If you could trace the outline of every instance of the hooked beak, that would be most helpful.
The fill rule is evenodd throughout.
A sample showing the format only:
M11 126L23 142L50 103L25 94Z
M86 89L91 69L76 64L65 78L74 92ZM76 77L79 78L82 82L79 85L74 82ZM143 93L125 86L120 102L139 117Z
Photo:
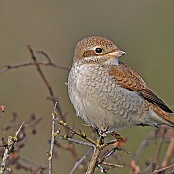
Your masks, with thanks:
M121 50L116 50L115 52L109 53L108 54L109 57L112 58L120 57L126 54L127 53Z

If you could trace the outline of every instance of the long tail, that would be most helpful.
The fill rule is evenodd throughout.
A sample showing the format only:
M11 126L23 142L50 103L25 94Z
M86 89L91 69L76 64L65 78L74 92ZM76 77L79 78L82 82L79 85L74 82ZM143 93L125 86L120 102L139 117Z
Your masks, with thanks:
M174 127L174 118L167 114L167 113L157 106L153 104L151 104L151 106L153 110L156 114L162 118L162 121L161 118L159 122L163 123L161 124L166 124L171 127Z

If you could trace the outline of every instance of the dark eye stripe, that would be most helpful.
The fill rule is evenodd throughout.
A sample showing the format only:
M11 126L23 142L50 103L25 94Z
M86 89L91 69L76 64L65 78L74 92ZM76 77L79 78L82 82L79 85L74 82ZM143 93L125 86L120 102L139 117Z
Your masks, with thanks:
M92 50L89 50L84 52L83 57L87 57L96 56L98 55Z

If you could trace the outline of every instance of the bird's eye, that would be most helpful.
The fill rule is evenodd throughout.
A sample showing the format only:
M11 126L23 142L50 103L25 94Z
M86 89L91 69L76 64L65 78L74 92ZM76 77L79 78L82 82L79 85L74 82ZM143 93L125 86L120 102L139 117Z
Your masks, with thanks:
M103 50L101 49L103 48L98 47L95 49L95 52L99 54L100 52L101 54Z

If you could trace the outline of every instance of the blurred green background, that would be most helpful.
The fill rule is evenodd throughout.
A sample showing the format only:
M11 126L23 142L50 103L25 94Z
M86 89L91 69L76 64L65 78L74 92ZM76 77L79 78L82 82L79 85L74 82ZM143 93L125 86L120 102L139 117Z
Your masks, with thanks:
M174 103L174 77L174 19L174 1L166 1L160 0L156 1L144 0L139 1L135 0L128 1L114 0L116 1L108 0L82 1L75 0L71 1L65 0L64 1L32 0L28 1L16 0L14 1L0 1L0 68L8 64L12 65L19 64L31 61L31 57L27 49L27 44L31 44L32 48L36 51L41 50L45 51L51 58L53 62L63 65L71 66L75 44L84 37L95 35L107 37L118 45L118 47L126 51L127 55L120 59L130 66L144 78L150 88L171 107ZM11 119L13 111L17 111L19 118L19 124L27 119L31 113L36 113L36 115L44 118L37 128L37 135L29 137L21 155L37 163L48 165L48 158L46 153L49 149L48 139L50 139L51 129L51 114L53 110L53 106L51 102L45 99L49 94L47 89L35 68L31 66L26 68L15 69L0 74L0 104L6 105L5 116L0 118L0 123L1 127ZM77 128L82 127L85 131L89 130L81 124L85 123L79 118L75 117L75 112L69 100L65 83L67 81L68 71L60 70L50 67L42 67L43 70L49 80L56 95L59 99L63 112L67 112L67 118L69 123ZM125 148L132 153L129 155L123 153L123 159L128 162L131 156L139 146L140 143L153 128L138 127L124 130L120 133L128 138ZM74 162L69 152L56 148L59 158L54 163L54 173L60 173L64 174L69 173L73 166ZM77 145L79 156L83 156L88 149ZM127 173L128 171L121 169L118 173ZM40 60L45 60L44 56L39 56ZM117 173L117 169L109 172ZM4 136L0 132L0 137ZM149 155L152 152L148 151ZM80 174L80 171L75 172Z

